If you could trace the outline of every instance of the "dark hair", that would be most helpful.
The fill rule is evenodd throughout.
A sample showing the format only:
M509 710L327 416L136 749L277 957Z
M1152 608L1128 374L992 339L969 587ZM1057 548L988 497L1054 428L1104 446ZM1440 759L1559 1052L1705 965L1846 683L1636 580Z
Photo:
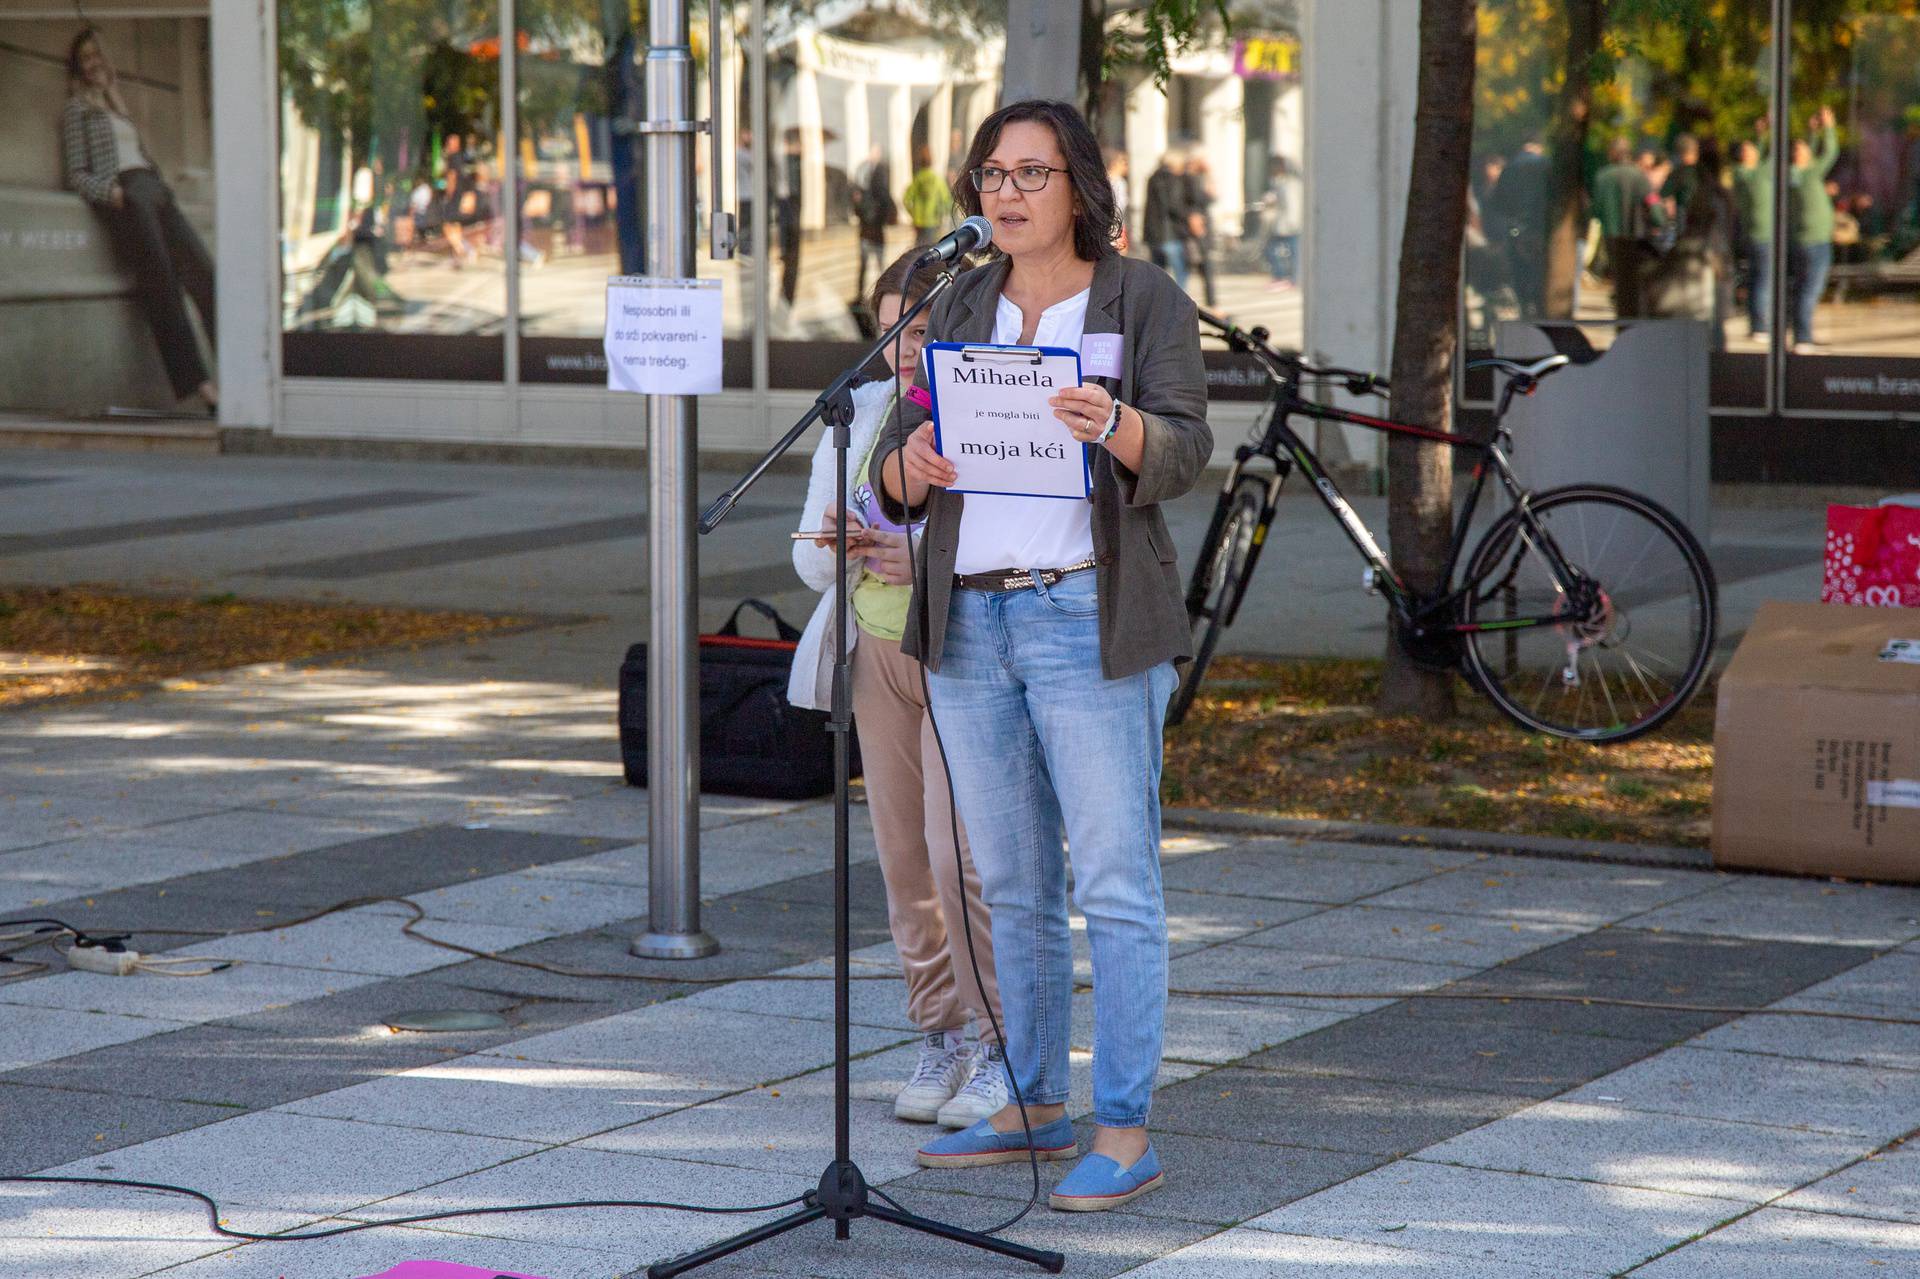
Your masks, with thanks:
M1100 146L1082 114L1070 104L1054 100L1032 99L1006 105L987 117L977 129L953 195L966 216L981 214L980 193L974 189L969 174L987 160L1007 125L1027 121L1050 127L1062 152L1078 209L1074 216L1074 251L1081 260L1096 261L1115 253L1114 240L1120 230L1112 187L1106 172ZM989 255L1000 251L989 247Z
M81 51L89 42L98 45L100 34L97 28L89 25L81 27L70 43L66 60L66 70L70 81L79 81L82 77L80 66Z
M903 309L924 297L932 288L940 273L940 266L936 264L916 269L914 264L925 250L918 246L906 251L881 272L873 284L867 303L877 318L882 297L899 294L903 301ZM956 274L967 269L969 264L962 260L956 267Z

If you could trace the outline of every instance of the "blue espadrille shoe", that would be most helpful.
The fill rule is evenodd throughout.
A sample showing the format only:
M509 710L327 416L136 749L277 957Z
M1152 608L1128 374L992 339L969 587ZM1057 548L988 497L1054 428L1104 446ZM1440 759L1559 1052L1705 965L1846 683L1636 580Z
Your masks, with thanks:
M1027 1160L1029 1156L1028 1136L1023 1130L1001 1133L994 1130L990 1119L983 1119L967 1128L946 1135L921 1148L915 1158L922 1167L941 1168L982 1166ZM1032 1152L1041 1160L1071 1159L1079 1151L1070 1120L1063 1117L1032 1129Z
M1051 1208L1066 1211L1101 1211L1117 1207L1163 1186L1166 1178L1155 1151L1150 1145L1144 1155L1129 1168L1123 1169L1114 1159L1098 1154L1089 1154L1055 1186L1050 1197Z

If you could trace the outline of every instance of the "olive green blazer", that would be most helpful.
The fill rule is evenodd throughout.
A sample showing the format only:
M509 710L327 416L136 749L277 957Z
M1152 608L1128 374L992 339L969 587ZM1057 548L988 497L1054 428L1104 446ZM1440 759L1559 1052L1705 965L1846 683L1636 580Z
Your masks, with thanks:
M1102 672L1107 679L1124 678L1169 660L1183 661L1191 656L1189 627L1174 546L1158 506L1189 491L1212 454L1212 435L1206 420L1207 386L1194 302L1158 266L1115 255L1100 260L1095 267L1084 332L1122 334L1122 377L1090 379L1139 413L1146 428L1141 472L1130 472L1102 447L1093 451L1092 534L1097 576ZM938 671L948 617L964 496L936 488L914 516L928 521L920 549L920 588L910 610L902 649ZM932 306L927 341L989 342L1010 262L1003 258L962 275ZM898 420L883 427L870 464L869 477L892 519L905 517L900 505L885 498L880 478L910 434L929 417L928 409L904 401ZM925 386L925 364L915 381Z

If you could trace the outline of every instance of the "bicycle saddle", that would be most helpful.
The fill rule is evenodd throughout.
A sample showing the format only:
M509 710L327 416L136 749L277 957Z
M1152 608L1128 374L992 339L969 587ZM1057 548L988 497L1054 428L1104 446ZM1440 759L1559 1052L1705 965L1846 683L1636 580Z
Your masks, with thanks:
M1517 379L1536 381L1550 373L1573 363L1567 354L1555 354L1527 362L1495 357L1472 361L1465 367L1469 369L1496 368Z

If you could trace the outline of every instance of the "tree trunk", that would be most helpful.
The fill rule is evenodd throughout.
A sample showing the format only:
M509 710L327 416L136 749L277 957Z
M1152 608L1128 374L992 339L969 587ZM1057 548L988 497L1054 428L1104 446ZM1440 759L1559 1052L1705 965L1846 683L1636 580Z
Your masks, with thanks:
M1573 318L1580 263L1580 238L1587 220L1584 162L1590 113L1593 62L1598 52L1604 0L1567 0L1568 39L1565 79L1558 110L1549 132L1551 148L1544 311L1547 318Z
M1461 261L1471 149L1477 0L1421 0L1419 70L1415 134L1400 262L1391 373L1393 414L1401 420L1444 428L1451 424L1452 362L1456 345ZM1452 512L1452 452L1449 447L1394 434L1388 444L1389 537L1395 569L1410 590L1424 596L1442 591ZM1453 673L1421 669L1391 625L1379 706L1382 713L1444 720L1454 712Z
M1001 105L1031 98L1041 98L1077 102L1081 86L1082 0L1028 0L1008 7Z

